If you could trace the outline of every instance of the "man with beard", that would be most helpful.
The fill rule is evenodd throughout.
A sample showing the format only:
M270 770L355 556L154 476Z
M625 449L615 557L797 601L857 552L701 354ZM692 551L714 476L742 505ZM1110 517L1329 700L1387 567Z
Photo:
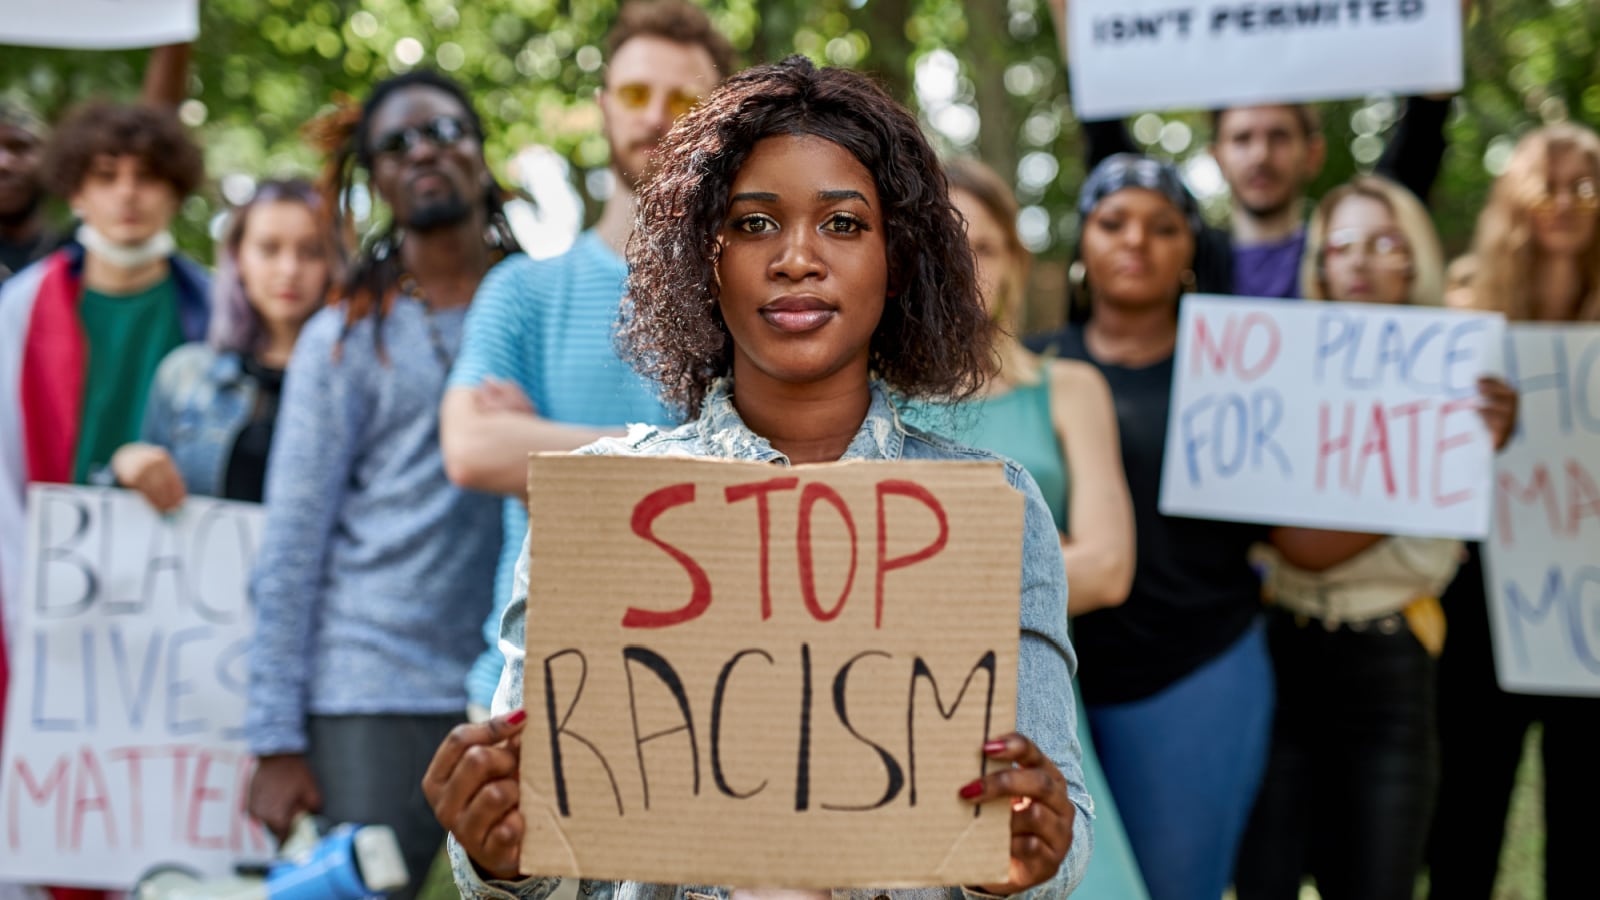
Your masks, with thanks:
M1214 112L1211 151L1232 194L1232 292L1250 297L1299 297L1301 263L1305 244L1306 188L1322 169L1327 150L1315 108L1305 105L1267 105L1224 109ZM1425 200L1438 172L1445 146L1442 130L1449 100L1417 97L1408 101L1406 114L1399 123L1377 168Z
M334 820L391 825L397 832L412 884L392 898L412 898L444 836L417 786L438 742L463 718L465 673L481 647L477 626L488 611L500 536L498 499L458 488L447 480L437 438L439 402L460 342L467 307L489 267L519 250L503 215L502 194L483 157L481 122L459 84L432 72L415 71L376 84L330 166L328 205L346 218L355 169L365 169L371 189L391 210L391 222L348 266L337 301L311 318L302 331L287 371L266 480L267 520L251 584L258 625L250 651L246 738L259 763L249 791L248 811L282 839L299 813L319 812Z
M512 577L529 523L525 506L528 453L575 449L632 422L666 425L673 418L658 400L656 386L643 380L618 358L611 340L627 269L621 256L633 230L635 192L648 171L655 146L676 119L732 70L733 50L700 9L683 0L637 0L624 6L606 41L609 61L598 96L616 184L594 228L581 234L568 252L549 260L508 259L485 278L468 320L462 355L456 364L441 409L441 441L448 473L458 485L505 496L504 543L494 595L495 608L482 627L487 645L467 680L473 710L488 709L504 663L498 643L500 609L510 600Z

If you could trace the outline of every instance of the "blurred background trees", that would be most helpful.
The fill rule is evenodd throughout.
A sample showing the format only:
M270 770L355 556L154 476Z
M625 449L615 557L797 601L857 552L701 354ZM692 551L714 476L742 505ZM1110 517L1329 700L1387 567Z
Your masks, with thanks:
M301 141L298 128L342 93L359 98L373 80L417 66L435 66L469 85L486 120L488 158L504 178L525 181L566 177L589 209L610 187L594 92L600 81L600 44L618 0L204 0L184 120L202 134L211 178L206 192L185 206L179 227L181 243L205 260L214 223L229 202L247 197L256 177L315 173L321 162ZM1068 102L1066 73L1044 0L702 0L749 64L801 52L820 62L869 70L916 110L944 149L979 156L1011 179L1024 206L1020 225L1038 254L1033 325L1058 318L1066 257L1077 226L1071 203L1084 174L1079 136ZM1450 147L1433 200L1440 231L1452 253L1464 249L1489 183L1523 129L1562 117L1600 125L1600 2L1591 0L1478 0L1466 39L1466 86L1448 123ZM90 95L135 96L146 52L107 53L9 48L0 58L0 91L27 96L47 119ZM1372 164L1382 150L1381 133L1400 111L1392 97L1374 97L1325 106L1330 158L1316 193ZM1208 126L1201 114L1148 115L1133 120L1135 134L1152 152L1183 161L1197 189L1221 210L1220 182L1204 157ZM513 169L519 152L534 145L550 148Z

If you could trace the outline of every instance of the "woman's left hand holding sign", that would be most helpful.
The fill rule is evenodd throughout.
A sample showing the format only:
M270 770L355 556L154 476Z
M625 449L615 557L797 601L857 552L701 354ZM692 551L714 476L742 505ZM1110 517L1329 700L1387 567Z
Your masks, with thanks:
M1004 799L1011 801L1009 881L1005 883L981 885L976 888L988 894L1009 895L1043 884L1054 877L1071 849L1076 808L1067 793L1067 780L1054 763L1029 739L1016 732L984 744L983 751L990 760L1015 764L1009 768L991 773L964 786L960 792L962 798L975 804Z
M520 793L519 778L520 736L526 716L522 709L483 722L459 725L451 731L439 748L422 780L423 791L438 820L457 840L482 873L493 879L511 880L519 877L518 864L525 824L518 807Z

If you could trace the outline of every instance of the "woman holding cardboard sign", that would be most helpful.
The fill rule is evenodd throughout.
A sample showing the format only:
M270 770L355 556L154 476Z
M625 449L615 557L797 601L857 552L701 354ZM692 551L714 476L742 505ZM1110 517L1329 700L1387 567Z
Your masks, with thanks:
M636 364L695 420L671 432L648 431L594 445L588 453L730 457L786 464L852 459L996 459L900 424L891 394L925 397L973 392L990 368L991 327L978 299L971 261L936 158L912 116L861 75L814 66L800 57L736 75L677 123L658 151L659 170L640 198L638 226L629 247L630 277L622 338ZM1088 797L1083 790L1070 683L1075 658L1065 633L1066 584L1054 525L1033 479L1012 462L1006 476L1025 496L1017 732L972 749L1011 767L948 790L974 805L1003 799L1012 803L1010 879L981 889L995 895L1040 888L1045 896L1064 896L1080 879L1089 849ZM440 748L422 786L451 834L457 884L471 897L545 897L557 881L517 872L525 821L518 809L518 742L523 713L504 714L509 698L521 697L527 574L525 562L501 632L508 659L497 700L501 716L456 730ZM680 888L627 883L620 890L632 897L680 897Z
M1595 748L1600 745L1600 703L1596 699L1508 693L1497 682L1481 557L1476 543L1441 601L1451 622L1450 638L1439 661L1440 783L1428 853L1431 898L1489 898L1498 870L1507 812L1529 725L1540 721L1543 770L1544 870L1546 894L1552 900L1593 895L1592 814L1600 800L1600 768L1594 765ZM1511 321L1600 323L1600 134L1574 123L1535 128L1520 140L1478 220L1473 249L1476 271L1470 287L1450 299L1451 304L1504 312Z
M1278 706L1267 773L1240 855L1237 884L1240 900L1297 898L1303 876L1313 874L1324 899L1407 900L1412 897L1437 779L1434 678L1445 633L1438 599L1463 558L1460 540L1283 527L1273 529L1268 554L1269 638L1277 680ZM1330 192L1311 219L1302 288L1308 298L1372 303L1438 305L1444 290L1442 254L1426 210L1410 192L1381 176L1362 176ZM1498 448L1509 439L1517 405L1515 393L1498 379L1480 379L1481 413Z

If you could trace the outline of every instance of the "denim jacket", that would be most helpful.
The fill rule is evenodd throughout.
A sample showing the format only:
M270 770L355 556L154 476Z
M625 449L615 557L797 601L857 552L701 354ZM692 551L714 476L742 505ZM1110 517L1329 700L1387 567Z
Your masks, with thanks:
M1017 730L1031 738L1056 764L1068 781L1068 793L1076 808L1072 847L1053 880L1015 896L1024 900L1056 900L1069 894L1081 879L1091 851L1092 802L1085 788L1071 680L1077 664L1067 633L1067 585L1057 532L1047 505L1032 478L1018 464L1004 459L1008 483L1026 497L1023 536L1018 683ZM731 379L720 380L711 388L698 419L668 431L638 426L624 439L603 439L577 452L598 455L711 457L789 465L789 460L744 424L734 407ZM842 458L894 460L1002 460L996 455L962 446L903 424L882 385L873 383L870 410ZM500 646L507 659L493 707L499 713L521 705L528 579L526 542L517 569L512 600L502 620ZM535 876L519 881L484 881L453 836L448 843L456 881L466 898L542 900L556 889L559 878ZM716 886L680 886L584 880L578 885L581 900L727 900L728 888ZM909 890L835 890L832 900L956 900L980 894L953 887Z
M257 401L258 383L244 371L239 353L219 352L202 342L184 344L170 352L162 361L155 376L147 403L142 430L142 440L168 449L189 493L221 497L224 488L227 467L237 435L248 423Z

